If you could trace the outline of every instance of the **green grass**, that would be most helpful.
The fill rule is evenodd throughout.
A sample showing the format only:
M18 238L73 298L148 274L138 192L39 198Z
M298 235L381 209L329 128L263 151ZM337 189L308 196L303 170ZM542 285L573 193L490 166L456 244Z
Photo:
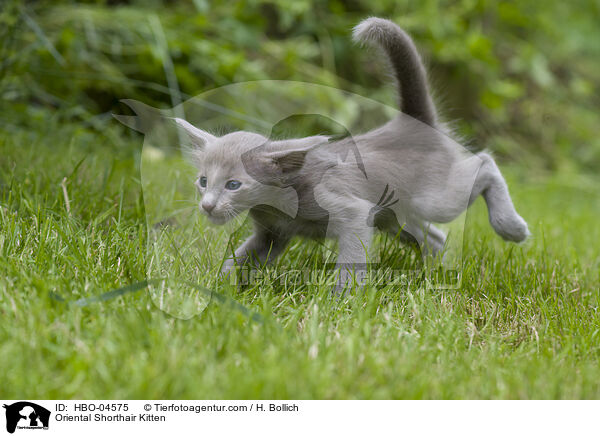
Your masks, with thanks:
M202 314L185 321L159 310L146 290L81 307L56 300L54 294L70 301L99 294L146 279L146 222L138 164L141 137L123 139L121 148L111 144L112 136L49 118L31 129L20 129L0 134L0 350L0 398L531 398L600 398L600 245L598 178L576 175L537 176L521 170L506 171L517 208L529 222L534 237L522 246L502 242L488 225L484 204L479 199L468 214L461 290L424 290L416 280L404 287L367 286L365 292L343 301L331 300L328 287L312 285L287 286L266 279L254 287L220 286L218 291L261 316L260 321L215 298ZM275 268L310 263L323 254L321 246L296 241ZM61 184L65 177L70 206L68 213ZM398 248L396 256L411 259L412 252Z

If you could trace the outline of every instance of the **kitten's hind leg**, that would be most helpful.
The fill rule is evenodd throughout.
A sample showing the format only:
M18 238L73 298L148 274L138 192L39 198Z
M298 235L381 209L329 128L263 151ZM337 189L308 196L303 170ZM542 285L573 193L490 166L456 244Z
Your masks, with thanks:
M490 223L496 232L504 239L509 241L520 242L526 239L529 234L527 223L523 219L516 211L509 194L508 188L504 179L492 157L486 153L480 153L476 155L484 161L477 175L469 201L469 205L481 194L486 202L488 209Z
M382 231L386 231L394 237L398 236L401 242L417 247L423 257L431 256L436 257L444 248L446 237L444 233L433 225L429 223L410 224L406 223L402 225L399 223L406 221L402 218L399 219L398 211L392 207L380 205L381 201L370 210L367 222L368 226L375 227ZM386 195L387 189L387 185L382 198ZM398 202L396 201L389 204L392 206Z
M414 223L406 223L402 228L400 236L401 240L404 239L410 242L416 241L424 258L429 256L436 258L441 254L443 257L443 252L446 240L446 235L439 229L430 223L423 222L418 224Z

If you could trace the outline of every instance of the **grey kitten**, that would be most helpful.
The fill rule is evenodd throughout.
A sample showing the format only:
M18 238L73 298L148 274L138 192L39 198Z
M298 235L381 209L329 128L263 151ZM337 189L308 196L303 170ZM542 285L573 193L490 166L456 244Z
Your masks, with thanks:
M515 210L505 182L492 157L485 153L470 155L449 138L446 129L440 124L429 91L424 67L411 38L393 22L379 18L368 18L354 28L354 40L378 45L389 58L399 86L401 115L375 130L353 137L338 139L319 136L275 141L255 133L241 131L218 137L193 126L183 119L175 119L194 144L193 157L200 173L196 185L202 196L201 209L213 223L220 224L247 210L254 223L254 234L235 251L235 256L224 263L223 271L227 272L235 265L250 263L261 264L273 260L296 235L313 238L334 237L339 243L338 267L342 271L364 268L368 260L372 237L376 228L400 236L401 240L418 244L424 255L438 256L443 250L446 236L432 222L445 223L457 218L480 194L485 198L492 227L505 240L521 242L529 235L527 224ZM337 289L342 290L349 280L348 274L341 274Z

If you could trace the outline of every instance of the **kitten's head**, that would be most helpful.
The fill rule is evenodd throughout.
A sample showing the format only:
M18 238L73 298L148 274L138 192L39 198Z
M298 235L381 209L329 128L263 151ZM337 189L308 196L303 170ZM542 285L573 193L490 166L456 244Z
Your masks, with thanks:
M277 205L286 200L281 197L288 192L282 189L289 185L288 179L301 168L304 162L304 158L309 148L300 140L282 141L272 142L262 135L250 132L240 131L231 133L218 137L195 127L183 119L175 118L178 125L183 130L193 144L189 153L198 171L198 176L195 182L197 188L202 197L199 208L214 224L223 224L232 218L249 209L260 204Z

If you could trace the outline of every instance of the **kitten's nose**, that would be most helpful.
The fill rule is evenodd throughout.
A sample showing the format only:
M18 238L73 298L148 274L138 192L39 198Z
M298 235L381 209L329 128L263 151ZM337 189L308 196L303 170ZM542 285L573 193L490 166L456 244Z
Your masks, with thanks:
M215 207L215 203L202 201L204 202L201 203L202 208L209 214L211 213L211 212Z

